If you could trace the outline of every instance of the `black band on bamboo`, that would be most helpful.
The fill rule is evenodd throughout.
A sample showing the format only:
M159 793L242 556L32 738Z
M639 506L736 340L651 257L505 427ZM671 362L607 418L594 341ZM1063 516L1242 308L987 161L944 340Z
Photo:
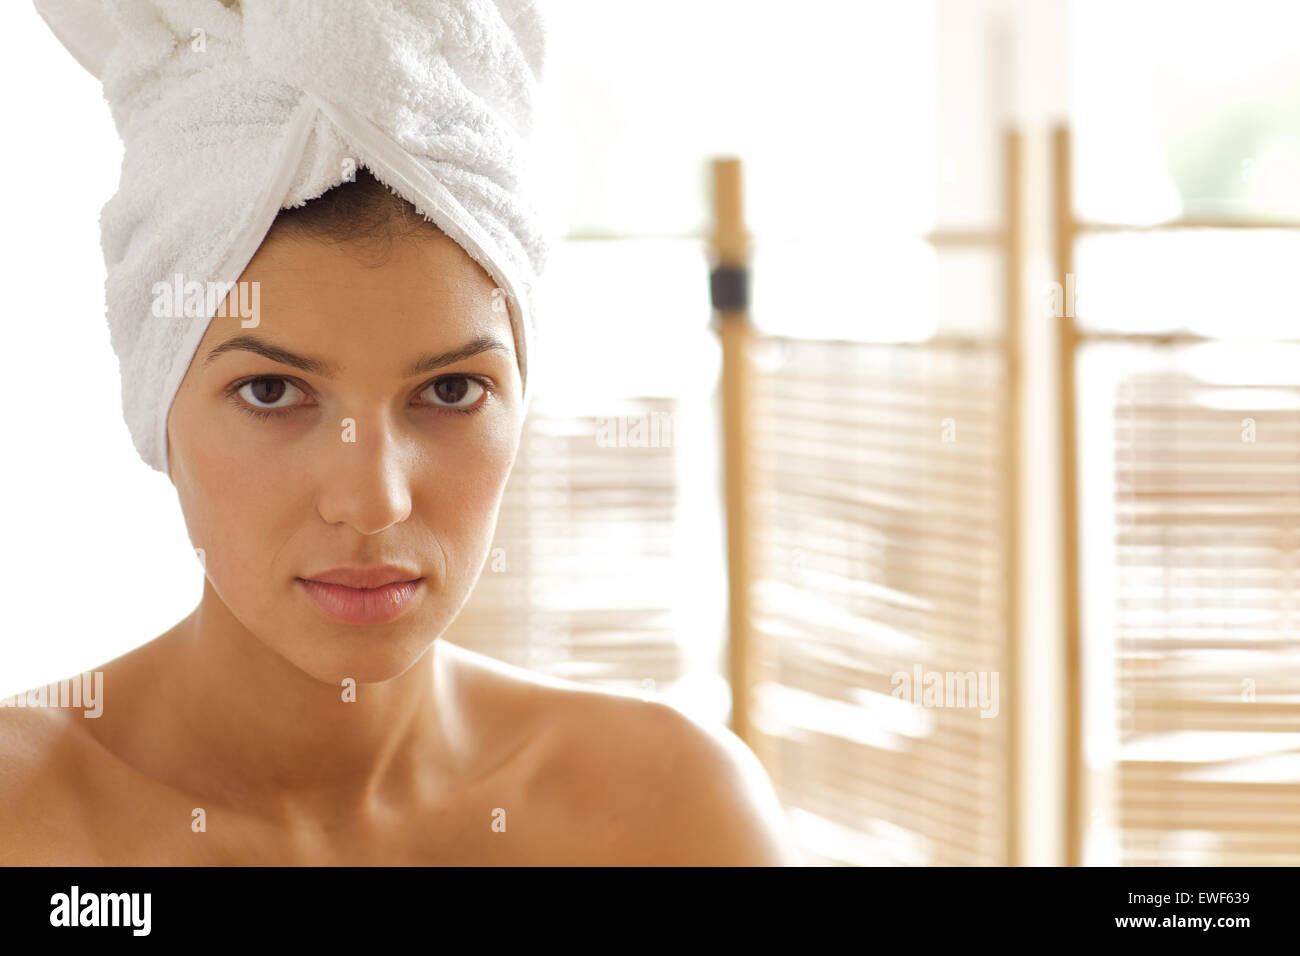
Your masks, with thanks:
M747 310L749 305L749 276L747 267L739 266L719 265L710 272L710 286L712 305L715 310L722 311Z

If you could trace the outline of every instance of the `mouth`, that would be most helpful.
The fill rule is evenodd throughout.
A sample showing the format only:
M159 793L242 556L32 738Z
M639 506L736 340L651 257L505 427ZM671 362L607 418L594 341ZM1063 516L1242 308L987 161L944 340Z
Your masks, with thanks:
M306 578L295 578L296 583L317 608L333 619L346 623L359 625L387 623L396 619L408 610L425 590L425 579L421 577L410 580L394 581L373 587L358 587Z

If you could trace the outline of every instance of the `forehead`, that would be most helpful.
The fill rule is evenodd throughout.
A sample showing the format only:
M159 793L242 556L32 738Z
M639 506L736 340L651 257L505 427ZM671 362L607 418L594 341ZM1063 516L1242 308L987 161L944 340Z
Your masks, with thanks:
M413 353L452 348L489 334L504 339L513 362L513 341L508 313L500 306L499 291L487 272L452 240L442 235L422 235L414 239L397 237L386 250L304 239L268 237L227 297L226 316L213 318L200 345L200 354L237 335L250 335L271 340L281 347L324 357L328 362L360 367L375 365L390 369L408 360ZM254 327L244 327L241 320L255 303L257 315Z
M268 236L240 278L261 283L264 303L268 296L288 311L298 311L294 303L310 303L312 308L334 310L340 306L367 308L382 305L392 308L470 307L490 298L496 284L462 247L444 235L423 233L411 238L399 237L383 248L349 242L340 243Z

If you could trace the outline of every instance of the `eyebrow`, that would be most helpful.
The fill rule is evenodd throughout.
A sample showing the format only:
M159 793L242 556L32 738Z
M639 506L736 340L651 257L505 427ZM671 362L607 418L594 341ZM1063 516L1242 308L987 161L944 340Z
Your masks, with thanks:
M257 337L249 335L237 335L217 345L209 351L203 363L205 367L225 352L245 351L257 354L277 363L288 365L326 378L335 378L338 372L333 365L317 358L300 355ZM402 377L413 377L485 352L495 350L511 353L511 348L495 336L484 334L461 346L439 354L428 353L417 358L404 371Z

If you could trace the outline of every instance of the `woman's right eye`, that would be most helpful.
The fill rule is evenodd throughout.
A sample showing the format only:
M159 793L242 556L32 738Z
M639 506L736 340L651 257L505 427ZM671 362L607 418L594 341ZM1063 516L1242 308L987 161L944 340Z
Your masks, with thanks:
M236 393L243 402L246 410L254 412L274 412L290 408L296 404L294 393L302 393L301 389L284 378L276 377L259 377L246 382L237 388Z

